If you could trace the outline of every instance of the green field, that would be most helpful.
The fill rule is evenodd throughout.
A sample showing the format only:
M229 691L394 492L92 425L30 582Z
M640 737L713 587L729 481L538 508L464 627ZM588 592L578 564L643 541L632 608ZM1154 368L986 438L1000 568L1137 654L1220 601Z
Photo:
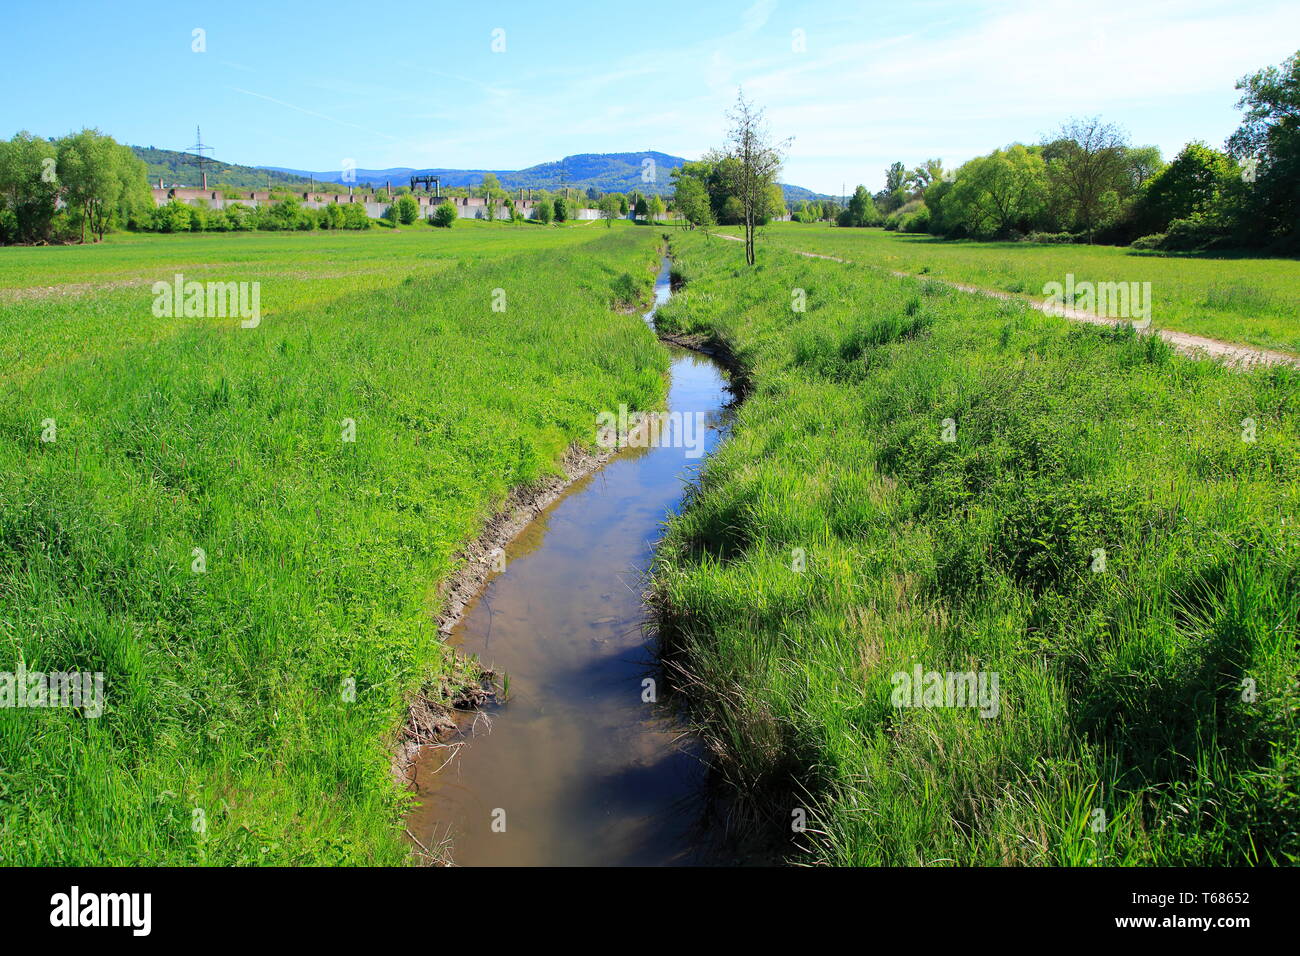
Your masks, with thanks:
M662 402L668 356L628 306L647 295L658 263L659 233L621 223L614 229L471 225L338 235L314 234L115 237L102 246L0 250L0 421L0 670L103 672L107 710L96 719L65 709L0 708L0 864L399 864L409 858L399 820L406 794L390 772L391 749L410 694L422 686L448 689L458 678L436 633L437 592L461 548L510 490L551 472L568 445L593 441L592 409ZM155 318L150 284L177 272L194 279L262 282L263 317L256 329L235 320ZM345 418L355 422L355 442L345 441Z
M771 247L837 256L857 264L947 280L1042 299L1045 282L1064 282L1068 272L1082 282L1151 282L1153 327L1177 330L1224 341L1300 354L1300 261L1289 259L1218 257L1203 255L1161 255L1116 247L1012 242L947 241L926 235L902 234L873 228L856 229L797 223L775 223L765 228L764 239ZM732 227L721 232L740 234Z
M1286 367L1242 373L1177 356L1157 338L1069 323L1029 308L867 268L761 248L757 267L746 269L741 245L686 233L673 238L675 269L686 285L659 314L660 329L702 335L726 346L751 389L728 440L706 465L702 484L658 551L654 592L665 647L745 815L790 840L792 813L806 808L809 824L790 856L803 863L928 865L1280 864L1300 860L1300 373ZM771 244L979 281L1003 273L1030 282L1088 261L1162 270L1189 308L1203 295L1208 268L1259 286L1270 302L1294 301L1296 263L1131 259L1116 251L936 243L879 233L791 226L770 229ZM893 696L919 666L929 695L930 674L970 674L998 685L987 717L956 698ZM807 311L792 311L792 289L806 290Z

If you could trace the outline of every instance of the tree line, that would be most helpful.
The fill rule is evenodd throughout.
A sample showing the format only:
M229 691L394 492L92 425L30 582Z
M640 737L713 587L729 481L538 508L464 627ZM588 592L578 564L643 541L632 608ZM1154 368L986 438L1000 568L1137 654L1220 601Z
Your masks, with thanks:
M860 185L846 203L810 202L801 204L794 215L800 222L832 219L842 226L866 226L960 238L1110 243L1173 251L1260 247L1283 253L1300 252L1300 51L1279 67L1269 66L1237 82L1244 119L1220 151L1200 141L1189 143L1168 163L1154 146L1133 146L1122 128L1095 117L1071 120L1039 144L1014 143L947 171L936 158L910 169L896 162L886 171L885 188L873 195Z

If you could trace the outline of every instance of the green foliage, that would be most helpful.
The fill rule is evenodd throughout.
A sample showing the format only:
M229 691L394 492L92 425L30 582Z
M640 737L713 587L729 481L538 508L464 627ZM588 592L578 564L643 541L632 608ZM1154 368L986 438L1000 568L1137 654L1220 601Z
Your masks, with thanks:
M882 218L871 195L864 186L858 185L848 203L847 208L843 210L837 218L837 225L851 227L861 227L879 225Z
M436 632L439 585L511 489L554 473L568 445L593 441L592 408L660 406L668 357L641 320L608 311L610 275L654 275L658 237L641 230L498 230L483 228L436 234L411 230L373 235L129 236L92 250L9 250L0 266L5 282L64 284L124 273L147 283L91 289L70 302L61 296L0 301L0 622L0 669L103 671L107 707L98 719L65 709L0 709L0 842L8 865L400 865L411 858L399 821L411 798L391 772L391 749L415 690L452 695L474 674L455 662ZM190 271L200 261L214 280L262 280L264 313L257 329L241 328L237 319L175 319L150 315L148 281ZM483 289L510 289L508 322L484 307ZM55 417L58 441L42 443L40 422ZM341 441L343 418L355 421L355 442ZM203 573L194 572L195 547L206 553Z
M456 222L458 218L458 213L454 204L450 202L443 202L436 209L431 217L431 221L434 226L445 228L451 228Z
M674 239L674 255L693 278L657 315L665 329L703 333L735 355L749 390L726 443L706 462L702 483L658 550L653 592L663 647L743 808L790 841L789 807L807 807L810 825L789 854L800 861L852 865L1250 865L1300 862L1300 710L1294 676L1300 664L1300 544L1291 519L1300 482L1300 375L1288 368L1243 372L1175 356L1158 338L1074 325L1031 309L865 268L768 250L761 272L741 271L738 244ZM986 718L968 707L897 707L893 675L924 671L998 674L998 713ZM810 236L841 237L839 243L906 242L880 233L796 227L787 233L807 251L838 254L837 246L809 245ZM809 308L791 321L788 289L806 288ZM1243 441L1242 419L1257 422L1257 441Z
M47 240L53 236L53 223L59 190L57 177L56 150L53 144L24 131L7 141L0 140L0 243L28 243Z
M1198 142L1188 144L1169 165L1151 179L1146 188L1142 203L1143 209L1141 214L1143 225L1155 231L1164 231L1173 220L1211 213L1223 202L1225 194L1240 182L1240 169L1231 158Z
M399 196L392 206L396 211L396 220L404 225L410 225L415 223L419 217L419 205L416 199L407 193Z
M1299 50L1278 68L1270 66L1240 80L1236 87L1243 93L1237 107L1246 109L1242 125L1228 140L1229 153L1245 162L1253 162L1253 178L1245 189L1242 204L1240 233L1252 244L1274 244L1281 250L1295 252L1300 249L1300 54Z
M710 228L715 222L706 185L700 178L692 175L674 175L675 185L673 204L675 209L692 228Z
M951 189L943 199L943 214L946 222L961 226L972 236L990 238L1007 238L1015 229L1026 233L1045 208L1047 196L1046 170L1041 151L1017 143L1004 150L996 150L990 155L973 159L962 166Z
M153 204L144 176L144 166L129 150L95 130L85 129L56 141L42 141L25 132L0 145L0 243L41 242L75 237L83 243L88 232L99 242L110 229L138 222L147 217ZM63 204L63 212L55 212L60 199Z

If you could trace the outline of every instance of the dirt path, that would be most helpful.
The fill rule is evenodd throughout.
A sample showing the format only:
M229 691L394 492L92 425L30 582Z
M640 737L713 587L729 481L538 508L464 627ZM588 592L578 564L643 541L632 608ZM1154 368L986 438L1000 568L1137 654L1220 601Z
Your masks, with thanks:
M1153 331L1180 353L1195 358L1211 358L1221 360L1227 365L1243 368L1259 365L1288 365L1300 367L1300 358L1283 353L1234 344L1167 329ZM1010 301L1026 301L1033 307L1049 315L1057 315L1077 322L1114 327L1129 324L1127 320L1110 318L1076 308L996 290L888 269L889 274L897 277L918 278L948 286L960 291ZM849 264L853 262L839 257L796 250L790 250L801 256ZM742 242L739 237L712 233L717 237L731 241Z

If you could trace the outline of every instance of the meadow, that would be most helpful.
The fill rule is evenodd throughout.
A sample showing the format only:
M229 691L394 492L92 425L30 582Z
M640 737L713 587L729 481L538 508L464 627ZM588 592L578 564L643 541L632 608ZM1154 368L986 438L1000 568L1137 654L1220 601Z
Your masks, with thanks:
M465 675L437 637L439 586L455 568L457 553L512 490L554 472L567 447L594 442L592 408L654 406L663 400L668 356L629 306L647 297L659 259L659 233L621 224L551 228L481 224L350 234L115 236L101 246L0 251L0 670L103 672L107 709L96 719L76 710L0 708L0 863L23 864L400 864L411 859L400 821L407 795L391 768L393 748L412 693L454 694ZM261 325L243 329L237 319L155 318L150 284L177 272L194 279L262 282Z
M794 862L848 865L982 865L1288 864L1300 857L1300 373L1283 367L1242 372L1176 355L1156 337L1069 323L1014 301L1000 301L873 269L794 255L793 248L976 283L1029 283L1092 263L1162 270L1188 310L1210 289L1207 268L1266 288L1272 302L1295 300L1282 280L1297 264L1135 259L1113 251L942 243L873 231L774 226L753 270L745 268L741 245L683 232L673 237L674 270L683 287L656 317L661 331L700 336L730 354L749 397L657 553L653 594L664 656L736 796L736 818L765 826ZM929 693L932 675L975 675L997 690L991 707ZM1241 341L1295 345L1294 324L1265 335L1239 324ZM914 697L908 687L919 669L928 692ZM791 834L805 810L808 828Z
M868 228L859 229L784 222L765 226L764 238L772 247L831 255L862 265L946 280L1041 299L1045 282L1063 282L1070 272L1080 282L1151 282L1153 327L1181 331L1229 342L1300 354L1300 260L1234 257L1201 254L1163 254L1110 246L954 240ZM736 236L735 227L719 230Z

